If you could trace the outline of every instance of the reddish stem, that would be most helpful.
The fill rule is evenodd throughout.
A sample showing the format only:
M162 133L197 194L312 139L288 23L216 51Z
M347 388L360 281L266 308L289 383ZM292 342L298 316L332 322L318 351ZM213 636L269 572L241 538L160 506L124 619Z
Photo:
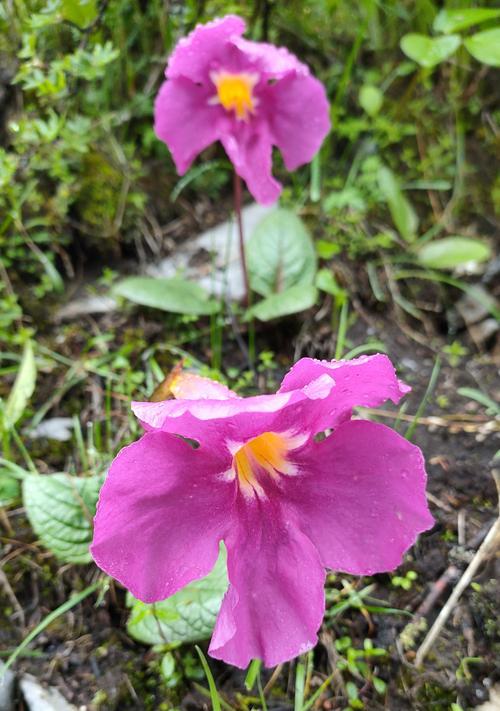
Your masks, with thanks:
M239 237L240 257L245 289L245 306L250 307L250 289L246 257L242 218L242 182L240 176L234 171L234 208L236 216Z

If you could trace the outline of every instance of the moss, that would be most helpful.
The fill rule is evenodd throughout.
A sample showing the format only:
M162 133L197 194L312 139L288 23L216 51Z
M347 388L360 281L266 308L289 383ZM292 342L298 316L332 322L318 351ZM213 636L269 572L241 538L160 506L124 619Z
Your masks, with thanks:
M78 218L87 228L90 235L86 235L86 239L97 241L101 241L103 237L108 239L114 237L115 223L123 179L119 171L114 168L101 153L91 152L85 158L83 165L83 174L81 180L81 186L75 206ZM94 232L96 236L92 238Z

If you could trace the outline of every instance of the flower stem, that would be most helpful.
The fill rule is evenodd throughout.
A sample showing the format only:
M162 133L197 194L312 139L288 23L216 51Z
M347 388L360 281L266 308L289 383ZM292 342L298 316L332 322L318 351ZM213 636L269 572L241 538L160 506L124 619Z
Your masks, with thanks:
M239 239L240 255L245 291L245 306L249 308L251 298L245 248L242 217L242 182L240 176L234 171L234 207L238 230Z

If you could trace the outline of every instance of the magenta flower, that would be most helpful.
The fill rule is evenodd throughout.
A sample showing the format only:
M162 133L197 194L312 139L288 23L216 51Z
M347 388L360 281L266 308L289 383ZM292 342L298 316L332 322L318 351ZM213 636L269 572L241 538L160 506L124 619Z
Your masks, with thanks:
M420 450L388 427L368 421L350 419L354 405L376 407L389 398L396 404L409 389L397 379L391 362L384 354L343 362L302 359L287 373L277 394L240 398L215 384L199 398L133 404L133 410L149 432L118 454L103 485L97 510L92 555L101 568L124 584L137 598L149 603L167 598L189 582L207 575L215 564L221 539L227 547L229 587L221 607L209 649L210 655L243 668L255 657L272 667L313 647L324 613L325 568L361 575L393 570L419 534L434 524L426 503L424 462ZM327 431L327 436L319 442L316 434ZM183 437L199 442L195 449Z
M221 141L238 174L244 179L251 193L260 204L271 204L278 198L282 187L271 175L273 144L281 150L286 168L291 171L312 159L329 130L328 104L323 85L311 75L308 67L285 49L270 44L253 42L241 38L246 26L239 16L229 15L204 25L198 25L193 32L179 42L169 60L166 72L167 81L161 87L155 103L155 133L171 150L179 174L184 174L201 151L217 140Z

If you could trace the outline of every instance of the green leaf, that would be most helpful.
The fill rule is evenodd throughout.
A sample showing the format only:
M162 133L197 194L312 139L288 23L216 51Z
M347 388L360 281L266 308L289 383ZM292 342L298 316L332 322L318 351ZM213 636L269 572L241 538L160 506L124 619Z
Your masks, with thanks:
M19 369L12 389L7 400L4 413L7 427L14 426L23 414L35 388L36 380L36 364L34 356L33 345L32 340L27 340L25 344Z
M464 41L465 47L476 60L485 64L497 67L500 67L500 27L483 31L466 38Z
M404 195L401 189L397 179L393 172L385 166L381 166L378 170L378 184L384 198L388 205L394 223L399 232L404 239L410 242L414 240L416 231L418 227L418 219L416 214L411 205Z
M401 40L400 45L402 50L407 56L415 61L422 66L428 68L432 68L445 60L455 52L461 43L461 38L457 35L451 35L435 38L416 33L411 33L404 36Z
M442 9L435 18L433 25L434 31L446 34L452 33L466 29L472 26L500 16L500 9L486 8L465 8L461 9Z
M250 281L253 290L264 296L283 292L294 286L313 284L316 267L316 256L313 242L302 220L292 212L284 209L277 209L262 219L249 239L247 246L247 258Z
M489 414L500 416L500 405L483 392L475 388L466 387L458 388L457 393L462 396L474 400L484 406Z
M310 308L315 304L317 296L317 289L313 286L306 286L299 285L290 288L283 292L269 296L252 307L247 312L245 318L247 320L254 317L262 321L267 321L288 315L295 314Z
M200 641L210 637L224 595L228 585L225 547L221 547L220 555L212 571L206 577L191 583L164 601L153 604L147 604L135 599L130 593L126 603L132 608L127 624L127 632L136 640L153 645Z
M208 315L217 312L220 308L218 302L210 298L206 291L197 284L177 277L168 279L147 277L129 277L118 283L113 289L113 293L126 298L135 303L169 312L193 315Z
M322 259L329 259L340 252L341 248L339 244L326 240L320 239L317 240L315 245L318 256Z
M480 240L458 236L451 236L431 242L423 246L418 252L417 257L419 262L426 267L436 269L452 270L460 266L473 262L482 262L488 260L492 254L489 246Z
M46 475L28 475L23 482L23 500L27 515L35 532L45 547L63 562L84 563L91 561L91 557L88 550L93 534L92 520L95 512L99 491L103 480L103 476L81 477L70 476L63 473Z
M383 94L377 86L365 84L361 88L359 94L359 101L360 105L367 114L372 117L378 114L383 104Z
M18 480L11 475L7 469L3 468L0 471L0 507L8 507L17 501L20 496L20 485Z
M62 4L61 9L63 18L81 27L84 27L90 24L97 16L97 4L96 0L62 0Z
M378 677L374 676L372 679L373 684L375 689L378 694L384 694L386 690L387 686L386 682L381 679Z
M328 269L324 268L319 270L316 277L316 287L321 290L332 295L338 299L340 303L344 302L347 296L346 291L337 282L332 272Z

